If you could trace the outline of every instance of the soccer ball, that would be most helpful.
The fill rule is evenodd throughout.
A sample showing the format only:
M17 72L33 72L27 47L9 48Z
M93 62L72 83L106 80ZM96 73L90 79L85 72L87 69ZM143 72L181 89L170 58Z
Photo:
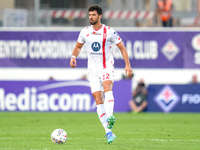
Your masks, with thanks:
M65 143L67 139L67 133L62 129L56 129L52 132L51 137L51 139L54 143L61 144Z

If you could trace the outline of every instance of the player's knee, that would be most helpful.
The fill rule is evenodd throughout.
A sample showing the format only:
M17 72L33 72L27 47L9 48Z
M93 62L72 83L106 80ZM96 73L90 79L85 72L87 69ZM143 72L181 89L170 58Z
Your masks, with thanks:
M95 98L96 104L96 105L101 104L105 103L104 102L102 98Z
M112 81L108 80L106 81L104 81L103 84L104 93L110 91L112 91L113 83Z
M107 85L102 87L104 88L104 93L109 92L107 91L112 91L112 86L111 85Z

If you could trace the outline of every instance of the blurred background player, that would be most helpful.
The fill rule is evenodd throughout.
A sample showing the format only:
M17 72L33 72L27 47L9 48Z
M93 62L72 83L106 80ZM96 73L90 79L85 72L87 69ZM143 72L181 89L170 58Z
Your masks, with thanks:
M112 55L110 52L112 45L112 43L116 45L120 50L125 62L125 72L128 78L132 76L132 71L129 60L127 52L120 37L114 29L105 25L101 23L102 13L102 8L97 5L93 5L88 8L89 14L89 19L91 26L88 26L82 29L80 33L76 44L73 50L70 65L73 69L77 66L76 58L79 54L84 44L87 51L88 57L88 74L91 91L96 102L97 108L97 113L102 124L106 132L107 139L107 143L110 144L113 142L116 137L111 130L115 122L115 117L113 116L114 102L114 98L112 89L114 80L114 60ZM105 95L105 100L103 99Z
M129 105L132 111L136 113L143 111L147 106L148 102L147 104L147 95L148 93L144 83L143 79L141 79L138 84L136 88L133 92L132 94L132 98L129 102Z

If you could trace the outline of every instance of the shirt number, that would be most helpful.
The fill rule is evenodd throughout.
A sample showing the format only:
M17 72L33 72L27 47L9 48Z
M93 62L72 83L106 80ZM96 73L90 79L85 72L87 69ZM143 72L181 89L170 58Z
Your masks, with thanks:
M105 73L107 74L103 75L103 80L110 79L110 74L109 73Z

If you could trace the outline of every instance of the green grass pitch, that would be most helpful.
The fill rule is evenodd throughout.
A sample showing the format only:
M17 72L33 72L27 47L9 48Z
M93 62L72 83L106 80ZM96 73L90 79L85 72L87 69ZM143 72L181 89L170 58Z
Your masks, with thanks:
M125 113L115 113L116 123L112 131L116 134L117 138L112 144L107 144L107 140L104 136L105 132L98 118L96 113L53 113L47 112L41 113L33 112L0 112L0 150L67 150L200 150L200 113L172 113L168 114L160 113L143 113L139 114ZM62 128L67 132L68 136L67 142L63 144L54 144L50 138L51 132L57 128Z

